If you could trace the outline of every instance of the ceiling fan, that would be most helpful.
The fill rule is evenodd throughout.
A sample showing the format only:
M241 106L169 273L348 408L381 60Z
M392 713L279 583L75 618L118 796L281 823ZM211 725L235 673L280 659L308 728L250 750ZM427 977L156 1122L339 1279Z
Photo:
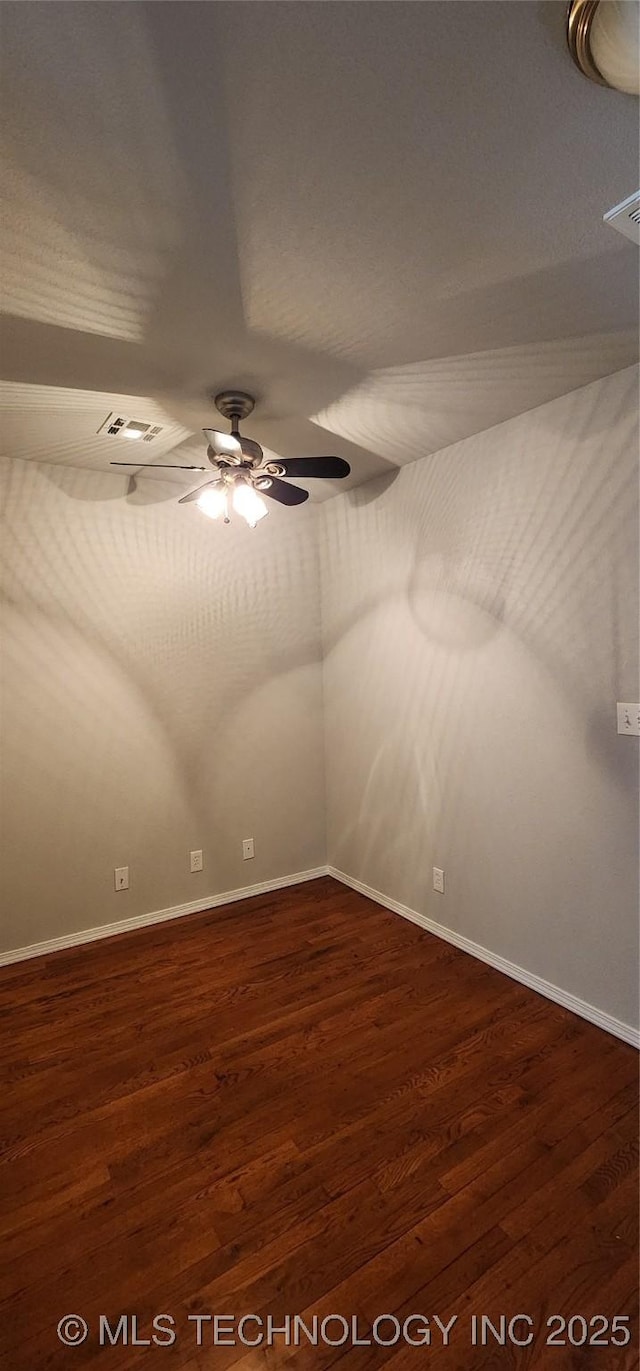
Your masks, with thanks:
M243 391L223 391L215 397L215 406L231 423L231 433L208 428L203 430L208 443L207 458L216 473L215 477L182 497L178 503L196 502L200 510L211 518L222 518L225 523L230 523L229 504L252 528L269 512L262 495L286 505L298 505L308 500L308 492L282 479L294 476L305 478L342 479L350 474L350 464L336 456L306 457L265 461L263 451L258 443L241 435L238 426L254 409L254 398ZM207 471L207 466L159 463L115 462L110 464L121 467L148 467L194 471Z

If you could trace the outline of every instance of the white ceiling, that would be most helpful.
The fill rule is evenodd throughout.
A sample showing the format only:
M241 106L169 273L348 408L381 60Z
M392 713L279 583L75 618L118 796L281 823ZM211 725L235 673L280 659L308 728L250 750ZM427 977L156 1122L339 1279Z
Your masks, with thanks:
M335 452L352 462L354 485L635 361L637 354L637 250L602 223L602 213L636 188L638 154L637 101L589 83L573 67L564 46L564 0L433 0L429 3L134 3L20 3L3 5L3 117L6 147L4 257L5 311L1 362L4 450L11 456L99 469L128 454L95 431L111 409L165 425L165 433L139 459L199 461L205 450L198 430L216 420L209 395L229 384L252 390L259 402L245 432L280 455ZM315 482L317 497L345 487Z

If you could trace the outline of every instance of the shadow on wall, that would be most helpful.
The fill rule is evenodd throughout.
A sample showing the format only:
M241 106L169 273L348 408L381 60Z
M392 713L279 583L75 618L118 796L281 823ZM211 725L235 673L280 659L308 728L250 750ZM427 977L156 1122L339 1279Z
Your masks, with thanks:
M122 493L122 479L113 475L7 462L6 530L4 539L5 593L9 613L5 666L17 683L6 699L12 710L10 745L15 775L60 784L66 773L87 788L75 796L77 804L118 814L126 807L132 827L136 821L134 797L150 806L165 795L201 832L216 825L212 816L237 805L230 776L249 774L253 759L275 771L290 764L298 723L307 708L304 696L306 673L320 663L316 536L313 510L292 521L274 519L272 531L261 528L259 537L243 526L219 527L190 510L127 508L111 497ZM125 736L134 740L132 758L119 757L132 789L130 800L123 791L123 772L113 762ZM155 758L161 770L149 797L146 756ZM69 757L79 761L79 771L68 767Z
M394 469L362 485L345 492L345 497L354 509L362 508L380 500L386 492L390 490L399 475L399 467Z
M375 885L420 908L427 893L427 863L420 862L416 887L416 854L476 843L486 813L495 805L519 842L522 787L532 795L529 822L546 825L536 801L556 817L557 833L550 846L571 848L571 823L580 823L586 797L576 791L575 754L601 775L603 785L632 800L637 782L636 761L615 734L615 700L634 690L637 677L637 570L636 369L632 369L484 433L403 470L391 488L376 480L367 488L374 502L354 507L360 492L350 494L323 510L325 681L331 793L336 806L329 860Z
M124 472L72 469L42 462L38 467L40 477L52 485L65 499L90 504L101 504L107 502L118 502L134 508L165 503L170 501L177 502L192 486L207 481L207 473L198 472L186 473L188 480L176 479L181 473L151 471L142 475L138 470L128 474ZM196 463L201 454L181 445L169 455L179 461Z

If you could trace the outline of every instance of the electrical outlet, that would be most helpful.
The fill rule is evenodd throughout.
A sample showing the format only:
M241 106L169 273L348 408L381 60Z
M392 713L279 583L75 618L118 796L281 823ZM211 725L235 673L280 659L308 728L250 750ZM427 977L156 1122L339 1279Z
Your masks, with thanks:
M116 892L130 889L129 888L129 870L128 866L114 869L114 886Z
M444 893L444 871L436 867L433 867L433 889L439 893Z
M201 872L203 869L203 854L202 850L192 850L190 853L190 869L191 873Z
M246 860L254 858L254 838L248 838L243 840L242 845L242 850L243 860Z
M624 734L636 736L640 736L640 704L636 703L617 703L617 730L618 734Z

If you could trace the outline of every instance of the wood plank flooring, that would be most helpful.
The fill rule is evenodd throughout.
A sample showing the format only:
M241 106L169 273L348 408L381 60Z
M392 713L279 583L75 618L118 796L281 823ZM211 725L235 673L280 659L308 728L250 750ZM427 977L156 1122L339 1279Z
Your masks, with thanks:
M402 1371L427 1365L443 1371L523 1367L629 1369L637 1366L637 1059L634 1050L326 877L311 883L7 968L0 973L0 1048L4 1153L0 1202L1 1276L0 1335L10 1371L68 1368L207 1371L215 1367ZM356 1318L359 1344L338 1342L343 1324L324 1325L333 1343L262 1346L212 1346L211 1324L202 1323L200 1347L194 1314L250 1314L282 1324L285 1315ZM529 1314L535 1335L529 1345L472 1345L472 1316L510 1317ZM571 1346L546 1346L548 1317L573 1317L572 1338L612 1336L604 1320L629 1317L633 1335L628 1346ZM411 1346L387 1323L377 1330L391 1345L366 1344L378 1315L428 1317L432 1344ZM65 1348L55 1330L66 1314L82 1315L90 1327L86 1342ZM161 1312L174 1317L174 1344L140 1344ZM100 1314L114 1327L127 1314L128 1344L98 1345ZM445 1324L457 1316L445 1347L435 1315ZM259 1335L256 1323L243 1327L248 1340ZM512 1330L521 1341L529 1328L522 1322Z

